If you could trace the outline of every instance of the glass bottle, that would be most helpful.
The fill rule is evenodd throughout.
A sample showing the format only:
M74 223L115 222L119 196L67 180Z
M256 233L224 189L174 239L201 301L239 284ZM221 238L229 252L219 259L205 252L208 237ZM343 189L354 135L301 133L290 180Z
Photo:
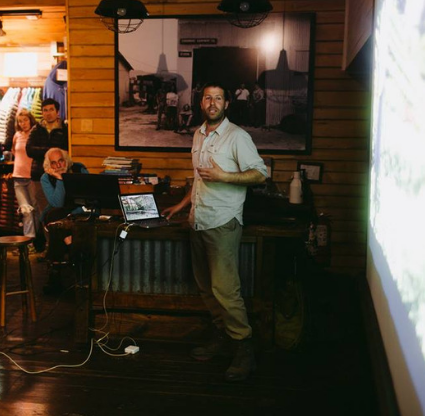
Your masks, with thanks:
M303 200L302 187L302 183L300 177L300 172L296 171L295 173L294 171L292 182L290 183L289 196L289 202L293 204L302 204Z

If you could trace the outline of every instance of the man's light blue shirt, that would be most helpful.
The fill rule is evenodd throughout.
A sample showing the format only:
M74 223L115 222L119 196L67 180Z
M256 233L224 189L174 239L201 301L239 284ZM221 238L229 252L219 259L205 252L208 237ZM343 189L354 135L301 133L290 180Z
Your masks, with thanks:
M188 221L195 230L205 230L215 228L223 225L235 217L243 226L243 205L245 201L247 186L216 182L204 182L197 172L197 167L212 167L210 161L211 157L225 172L242 172L252 169L257 170L267 178L267 169L263 160L259 155L250 135L244 130L225 118L218 128L207 136L205 123L195 132L192 149L192 161L194 169L194 180L191 197L191 210Z

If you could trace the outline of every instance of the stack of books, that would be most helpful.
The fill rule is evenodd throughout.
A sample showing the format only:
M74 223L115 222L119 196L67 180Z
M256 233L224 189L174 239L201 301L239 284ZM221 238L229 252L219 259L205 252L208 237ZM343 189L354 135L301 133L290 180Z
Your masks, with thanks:
M146 173L140 173L140 174L130 177L120 176L118 179L119 184L138 184L142 185L147 184L156 185L159 183L159 179L157 175L156 174Z
M139 163L139 159L128 158L124 157L108 157L103 161L102 165L105 166L104 171L101 173L122 176L134 176L138 174L141 168L141 164Z

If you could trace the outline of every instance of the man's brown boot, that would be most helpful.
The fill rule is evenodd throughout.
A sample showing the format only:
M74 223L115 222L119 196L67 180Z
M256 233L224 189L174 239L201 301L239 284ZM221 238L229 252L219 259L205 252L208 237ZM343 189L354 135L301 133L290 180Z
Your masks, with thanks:
M211 359L216 356L226 356L230 355L231 351L230 338L224 330L216 329L215 330L211 339L208 343L202 346L194 348L190 353L191 357L199 361L207 361Z
M236 354L230 366L226 372L225 377L226 381L232 382L237 381L242 381L247 379L251 372L255 371L256 367L253 345L251 339L244 339L246 340L235 341L236 347Z

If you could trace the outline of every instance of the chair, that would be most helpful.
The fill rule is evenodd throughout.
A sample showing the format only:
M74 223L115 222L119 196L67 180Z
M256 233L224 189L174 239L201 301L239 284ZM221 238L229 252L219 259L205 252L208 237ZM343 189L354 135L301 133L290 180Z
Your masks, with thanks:
M0 297L0 326L4 328L6 321L6 300L7 296L22 295L22 308L25 314L28 312L27 301L29 301L31 318L34 323L37 319L35 305L35 300L32 281L31 267L28 254L28 245L32 242L32 238L21 236L6 236L4 237L0 237L0 262L1 266L0 271L0 284L1 288ZM7 292L7 248L19 248L19 254L20 284L21 290Z
M47 231L49 242L46 255L45 257L48 265L48 280L43 289L44 294L48 295L59 294L63 292L62 279L62 273L63 269L74 266L73 265L70 259L69 247L64 241L64 239L72 234L69 223L65 218L51 222L45 225L45 231Z

